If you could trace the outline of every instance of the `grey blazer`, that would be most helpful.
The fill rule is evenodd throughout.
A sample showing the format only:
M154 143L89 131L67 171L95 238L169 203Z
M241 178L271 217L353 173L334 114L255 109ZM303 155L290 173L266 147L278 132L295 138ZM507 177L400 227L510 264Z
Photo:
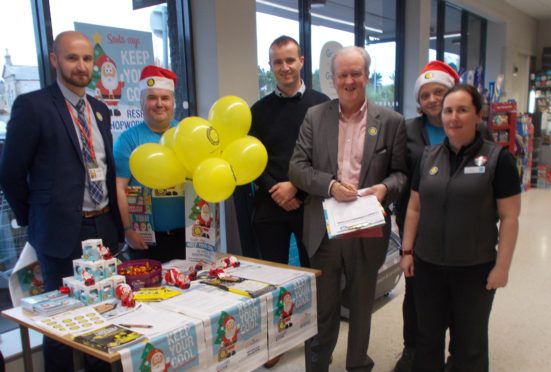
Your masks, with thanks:
M305 201L303 240L309 254L312 257L318 249L326 233L326 229L322 205L323 199L329 197L328 191L331 180L336 179L339 129L339 103L337 99L310 108L306 115L290 162L289 179L300 189L309 194ZM388 194L384 202L385 206L399 199L407 180L406 151L406 134L404 118L400 114L368 102L368 117L365 138L363 160L360 174L359 189L382 183L388 188Z

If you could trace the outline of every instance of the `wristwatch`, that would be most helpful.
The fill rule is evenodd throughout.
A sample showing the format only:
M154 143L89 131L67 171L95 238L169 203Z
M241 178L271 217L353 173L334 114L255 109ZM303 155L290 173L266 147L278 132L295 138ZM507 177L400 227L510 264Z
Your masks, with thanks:
M403 256L404 255L413 255L413 250L411 249L407 250L401 250Z

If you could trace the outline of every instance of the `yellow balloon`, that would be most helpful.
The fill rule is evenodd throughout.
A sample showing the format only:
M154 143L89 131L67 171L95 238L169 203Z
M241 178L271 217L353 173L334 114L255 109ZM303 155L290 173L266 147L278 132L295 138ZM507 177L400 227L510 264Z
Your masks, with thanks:
M192 182L197 195L208 202L220 202L230 197L235 189L236 185L235 179L231 167L228 162L220 158L209 158L200 163L197 167Z
M207 120L199 117L188 117L180 122L177 127L174 134L174 141L173 148L179 161L184 165L192 177L196 168L203 160L213 157L218 157L220 153L219 138L217 130L213 128Z
M176 129L176 127L172 127L163 133L163 134L160 140L160 144L170 148L173 149L174 147L174 136Z
M231 165L236 178L237 185L243 185L253 181L261 175L267 165L268 157L267 151L264 145L256 138L252 136L245 136L247 137L240 138L232 142L223 150L222 157L224 159Z
M133 177L142 184L148 187L156 189L161 189L171 187L183 183L186 177L186 171L176 157L173 150L160 144L154 143L147 143L138 147L131 153L129 161L130 169Z
M249 107L244 100L236 96L224 96L215 102L210 109L208 119L212 126L218 130L220 137L221 147L223 148L236 139L246 136L250 129L252 117Z

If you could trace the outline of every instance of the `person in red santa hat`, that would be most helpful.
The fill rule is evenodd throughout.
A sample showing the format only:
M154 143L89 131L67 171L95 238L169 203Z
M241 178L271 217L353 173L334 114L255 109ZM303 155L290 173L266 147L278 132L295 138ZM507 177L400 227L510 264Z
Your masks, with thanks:
M428 63L423 69L415 82L414 91L414 97L417 103L420 116L410 119L406 122L407 140L407 161L410 180L413 173L415 165L419 162L423 153L425 146L439 144L443 142L446 136L444 132L441 115L443 97L453 86L459 83L460 78L454 68L444 62L436 60ZM399 372L411 370L416 347L417 328L415 304L413 298L413 277L406 277L406 287L403 306L403 320L404 350L395 367L395 371ZM400 234L403 238L404 222L410 194L409 184L396 207L396 221L398 225ZM478 129L486 139L493 141L492 137L486 126L480 122Z
M105 54L103 54L96 60L95 67L100 69L100 79L97 83L96 89L100 92L100 95L103 100L112 110L114 116L120 116L120 112L118 109L118 104L122 94L122 89L124 86L124 82L119 80L116 64L110 57Z
M141 234L133 228L130 216L126 191L128 186L137 186L146 187L138 182L131 174L129 163L130 154L139 146L148 143L159 143L164 133L178 124L174 119L175 98L174 93L177 82L177 77L172 71L153 65L149 65L144 67L141 73L139 85L141 92L140 102L143 113L144 121L124 131L119 137L114 146L114 154L116 166L116 182L119 206L127 243L130 248L130 255L132 259L140 259L145 258L158 260L164 262L174 259L185 259L185 224L184 187L183 183L174 187L174 195L161 195L152 191L152 225L147 234ZM145 238L154 230L154 242Z

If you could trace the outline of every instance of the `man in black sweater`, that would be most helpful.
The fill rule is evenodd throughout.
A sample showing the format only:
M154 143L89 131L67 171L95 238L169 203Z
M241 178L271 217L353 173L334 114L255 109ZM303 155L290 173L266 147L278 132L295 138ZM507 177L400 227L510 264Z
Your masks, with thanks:
M268 163L266 169L255 182L258 189L255 195L253 225L262 258L272 262L288 263L290 237L293 232L297 241L301 266L309 266L308 256L301 241L303 221L302 194L289 180L287 175L289 163L302 122L308 108L328 100L327 96L314 90L306 88L300 76L304 59L297 41L287 36L280 36L272 42L269 51L269 59L271 70L277 82L275 91L255 103L252 107L252 124L250 134L258 138L265 146L268 152Z

